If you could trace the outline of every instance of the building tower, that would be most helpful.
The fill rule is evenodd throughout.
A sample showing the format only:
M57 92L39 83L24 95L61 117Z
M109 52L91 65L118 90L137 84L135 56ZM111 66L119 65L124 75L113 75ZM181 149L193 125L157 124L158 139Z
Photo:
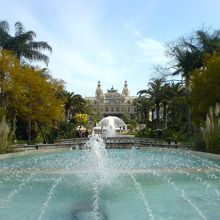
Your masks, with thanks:
M98 81L98 82L95 95L96 96L96 100L99 102L104 102L104 96L100 81Z
M130 95L130 93L128 87L127 81L125 79L124 87L122 91L122 95L126 96L124 97L129 97Z

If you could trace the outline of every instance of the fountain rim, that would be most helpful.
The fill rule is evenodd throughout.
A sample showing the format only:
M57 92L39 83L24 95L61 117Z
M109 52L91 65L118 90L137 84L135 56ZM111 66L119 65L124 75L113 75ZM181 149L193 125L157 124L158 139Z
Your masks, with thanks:
M51 148L39 148L39 150L34 149L30 150L25 150L17 152L13 152L2 154L0 154L0 161L2 160L13 159L14 157L21 156L21 157L24 156L42 154L43 151L45 154L64 152L68 152L71 150L70 147L59 147L55 146ZM177 151L192 152L200 156L204 156L211 159L215 159L220 160L220 154L209 153L205 152L197 151L189 149L181 148L175 149L171 148L157 147L153 147L147 146L149 147L140 147L139 150L151 150L153 149L161 151ZM106 149L109 150L128 150L128 151L133 149L129 148L122 148L118 149L114 148L116 149ZM76 151L78 150L74 150L72 151Z

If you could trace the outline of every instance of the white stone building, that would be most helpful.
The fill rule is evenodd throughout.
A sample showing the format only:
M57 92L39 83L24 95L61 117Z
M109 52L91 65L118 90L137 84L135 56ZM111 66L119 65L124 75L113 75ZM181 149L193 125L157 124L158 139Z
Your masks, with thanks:
M103 115L104 117L111 116L116 116L122 118L124 114L131 118L135 118L136 116L136 107L134 104L134 100L138 97L134 96L130 96L130 93L128 87L127 81L125 81L124 86L121 93L120 93L115 89L113 87L105 93L103 91L100 81L98 81L98 84L95 92L95 96L93 97L86 97L87 100L90 100L97 113Z

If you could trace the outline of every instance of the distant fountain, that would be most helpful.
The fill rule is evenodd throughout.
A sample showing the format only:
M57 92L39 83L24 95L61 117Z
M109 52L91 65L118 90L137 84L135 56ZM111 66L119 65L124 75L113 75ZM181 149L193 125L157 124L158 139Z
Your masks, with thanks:
M116 136L121 132L124 130L127 130L127 126L123 121L123 120L117 117L113 116L109 116L104 118L94 127L94 129L95 133L99 133L103 134L104 137L112 137Z
M102 134L102 137L116 137L117 135L117 134L116 130L111 127L106 127L108 128L105 128Z

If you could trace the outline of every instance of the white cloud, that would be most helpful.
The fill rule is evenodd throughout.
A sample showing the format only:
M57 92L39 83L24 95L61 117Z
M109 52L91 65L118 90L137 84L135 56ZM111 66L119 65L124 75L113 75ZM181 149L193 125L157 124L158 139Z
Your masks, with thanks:
M76 51L72 48L62 48L56 47L51 59L50 69L51 69L53 74L58 78L62 78L63 80L67 82L67 88L73 91L80 91L80 85L81 87L81 94L86 95L91 94L91 91L94 91L96 87L97 81L100 80L106 85L106 88L110 87L110 85L115 85L118 81L123 83L125 78L126 72L126 68L120 62L116 62L114 56L108 53L101 51L95 51L84 53L81 51Z
M139 87L139 77L141 79L149 66L163 59L162 53L163 47L161 43L155 40L148 38L143 38L144 34L139 31L131 20L120 30L115 28L116 19L112 18L110 22L107 16L103 17L103 10L101 9L103 2L98 0L91 3L87 1L76 1L66 0L66 4L58 3L60 1L46 1L44 7L49 8L50 6L50 11L45 9L39 10L42 6L34 1L25 0L21 3L16 1L11 0L14 4L7 4L6 11L10 10L10 17L6 14L5 19L10 21L11 27L15 21L20 20L25 26L27 30L34 30L37 34L37 40L47 41L53 47L53 52L50 58L49 69L54 77L63 79L66 82L68 90L86 95L94 94L98 79L102 81L104 89L109 89L112 85L117 89L121 89L126 78L131 88L135 86ZM130 36L124 32L129 30ZM138 85L131 85L133 83Z
M137 37L141 37L141 35L140 31L136 30L132 30L132 34Z
M164 51L165 49L162 43L158 41L151 38L143 38L141 39L136 41L137 51L137 55L136 62L144 62L154 64L164 63L166 60L166 56L165 58Z
M142 32L137 29L131 27L127 25L126 28L133 36L134 40L134 46L132 55L134 59L134 63L135 62L139 65L148 65L147 70L151 66L155 65L156 64L161 64L166 63L167 59L165 55L165 48L163 43L150 37L146 37Z
M95 50L97 51L97 55L101 58L102 58L104 62L110 63L114 63L117 62L116 57L113 55L109 53L102 50Z

